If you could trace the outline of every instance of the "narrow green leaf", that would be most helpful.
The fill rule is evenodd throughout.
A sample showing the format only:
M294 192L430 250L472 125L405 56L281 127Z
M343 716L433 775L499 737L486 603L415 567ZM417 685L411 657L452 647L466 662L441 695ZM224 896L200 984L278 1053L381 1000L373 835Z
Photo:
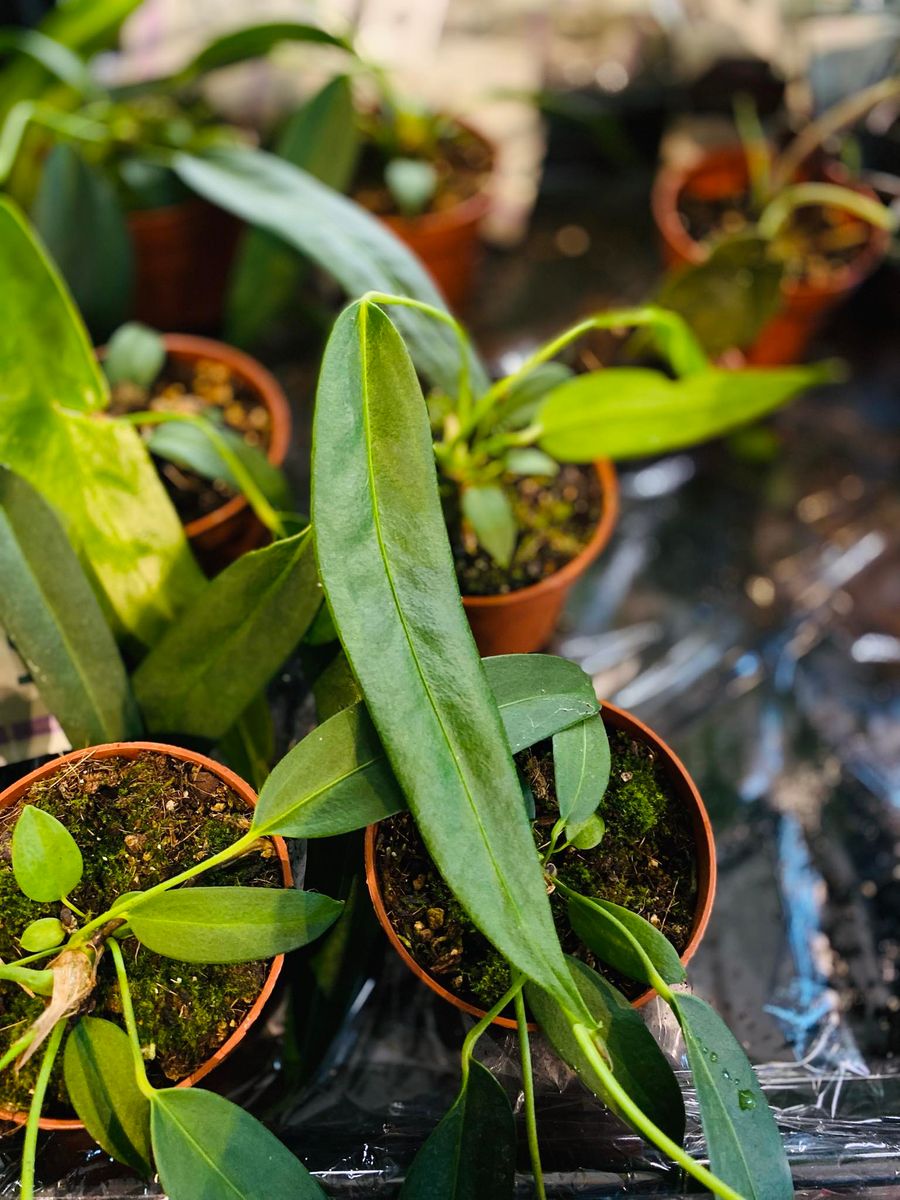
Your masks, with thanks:
M328 896L286 888L191 887L162 893L147 900L128 915L131 928L140 942L156 953L185 961L203 963L229 963L267 959L314 941L339 915L342 905Z
M559 470L559 464L548 455L538 449L525 449L515 449L508 452L504 461L504 465L507 472L520 476L555 476Z
M623 459L666 452L713 438L773 411L805 389L837 378L835 364L821 363L806 367L754 368L732 371L710 368L674 381L655 371L642 368L619 368L588 373L568 381L547 395L536 417L542 429L538 440L542 449L562 461L590 462L599 457Z
M467 1078L454 1104L425 1142L411 1165L400 1193L400 1200L511 1200L515 1189L516 1134L514 1117L506 1093L490 1072L476 1060L471 1061Z
M53 147L44 165L32 215L36 229L69 286L86 323L99 339L108 335L128 314L133 286L133 251L124 213L112 185L101 171L88 164L73 146L62 141Z
M140 719L120 655L99 604L52 509L26 481L0 465L0 577L6 582L0 591L0 623L15 643L48 709L55 715L75 748L140 736Z
M0 980L17 984L38 995L45 996L51 996L53 989L53 972L49 970L36 970L26 967L21 967L15 964L0 964Z
M518 533L516 522L509 499L504 489L498 485L468 487L463 490L461 501L463 514L471 525L479 542L503 569L509 566L515 550Z
M97 87L86 64L81 57L66 46L36 29L12 28L1 28L0 33L0 54L10 52L25 55L30 58L47 72L81 94L87 96L97 91Z
M274 21L247 26L226 33L214 39L177 74L175 81L180 84L190 81L207 72L264 55L283 42L298 42L335 47L353 53L353 47L347 38L333 34L314 24L289 21Z
M326 1200L324 1191L297 1158L255 1118L223 1097L197 1088L155 1091L151 1104L152 1149L162 1185L169 1200L272 1200L283 1197L292 1200Z
M559 731L578 724L599 711L599 706L590 677L575 663L556 656L535 653L494 656L483 660L487 679L499 709L512 754L554 735Z
M567 958L569 969L589 1009L599 1025L599 1036L606 1050L616 1079L642 1111L671 1138L680 1144L684 1137L685 1115L680 1089L671 1067L638 1013L621 993L599 974L577 959ZM525 984L529 1008L559 1057L573 1069L592 1092L621 1117L613 1098L608 1095L602 1080L596 1073L572 1033L571 1022L553 999L534 985Z
M263 151L243 147L209 150L203 158L184 154L174 156L171 166L189 188L244 220L279 237L331 274L350 296L359 296L372 289L412 297L446 311L446 306L429 275L415 256L380 221L306 172ZM413 309L397 308L396 320L409 340L418 366L433 382L451 395L457 392L461 349L451 328ZM487 375L482 365L473 358L472 372L475 391L487 390Z
M102 365L104 373L112 386L126 381L142 387L149 387L155 380L166 362L166 352L164 340L156 331L138 322L128 322L116 330L108 343Z
M601 899L570 895L568 913L572 927L582 942L603 961L631 979L651 984L643 954L649 959L665 983L681 983L685 977L685 972L675 949L665 936L646 920L625 908Z
M601 715L597 714L574 726L553 735L554 780L560 816L566 823L568 837L572 838L595 813L604 796L609 780L611 760L609 742Z
M438 183L438 174L434 165L424 159L393 158L387 165L384 172L384 179L388 189L401 214L411 218L422 214L434 196Z
M83 872L83 862L81 852L73 837L57 818L31 804L25 804L18 818L12 836L12 863L15 879L22 892L30 899L41 902L51 902L60 900L77 887Z
M52 917L38 918L28 925L19 938L22 948L33 953L51 949L60 945L66 938L66 929L57 918Z
M212 481L224 481L240 491L240 485L232 470L202 426L184 421L170 421L155 426L147 444L151 453L174 463ZM234 429L216 426L215 433L225 442L247 471L262 493L276 509L287 510L292 507L292 498L284 473L275 464L271 463L261 448L251 445Z
M338 191L344 191L349 183L357 161L360 141L350 79L339 75L331 80L288 118L273 152ZM297 251L269 232L251 227L244 234L230 275L225 317L228 340L239 345L251 345L260 337L289 302L301 271L302 260Z
M531 424L547 393L573 377L574 373L570 367L558 362L548 362L538 366L522 379L514 382L502 400L492 411L489 418L490 427L499 432L522 428Z
M387 316L365 300L350 306L338 319L326 349L316 402L313 450L313 515L321 579L346 653L365 695L368 710L429 850L445 880L481 930L516 967L579 1010L584 1009L563 960L507 740L462 608L438 493L430 426L424 399L406 349Z
M313 618L321 601L311 538L307 530L242 556L213 580L150 652L133 676L135 693L149 730L181 733L215 739L225 734L294 649Z
M748 1200L790 1200L794 1193L790 1170L776 1123L753 1070L738 1042L716 1012L697 996L680 992L673 995L672 1006L682 1028L708 1149L711 1170Z
M66 1041L63 1063L66 1088L75 1111L91 1136L107 1154L138 1171L144 1178L152 1174L150 1142L150 1103L138 1088L135 1078L135 1063L127 1035L120 1027L108 1021L92 1017L82 1017L71 1031Z

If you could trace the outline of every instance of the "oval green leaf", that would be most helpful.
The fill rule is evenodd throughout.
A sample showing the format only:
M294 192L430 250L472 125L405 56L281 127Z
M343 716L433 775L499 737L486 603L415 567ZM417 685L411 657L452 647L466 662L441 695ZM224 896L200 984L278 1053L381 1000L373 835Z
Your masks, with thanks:
M59 946L66 939L66 931L61 921L53 917L45 917L32 922L23 932L19 940L22 947L29 952L36 953Z
M554 734L552 742L555 786L561 819L566 822L567 836L573 838L595 813L603 798L609 781L611 758L609 742L601 715L597 714L580 723Z
M12 839L12 865L17 884L26 897L39 902L51 902L62 899L77 887L83 872L83 861L80 849L69 832L55 817L31 804L26 804L17 820Z
M587 898L566 892L569 899L568 913L571 924L581 941L603 961L631 979L652 984L647 967L647 958L666 983L681 983L685 977L685 970L673 945L648 921L627 909L599 898Z
M166 360L165 344L161 335L149 327L138 322L128 322L117 329L109 341L102 364L104 372L111 385L127 382L143 387L148 387L155 381Z
M462 492L461 503L464 516L471 525L480 544L499 565L505 568L510 565L517 544L518 530L510 501L503 487L498 485L466 487Z

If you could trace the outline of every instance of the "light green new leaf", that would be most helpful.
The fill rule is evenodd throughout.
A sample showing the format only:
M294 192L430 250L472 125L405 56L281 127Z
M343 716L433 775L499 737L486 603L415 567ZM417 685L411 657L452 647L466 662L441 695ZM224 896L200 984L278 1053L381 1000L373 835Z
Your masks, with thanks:
M60 514L73 546L97 583L118 626L146 644L152 643L172 617L198 591L204 580L192 557L179 520L136 429L92 414L107 404L107 388L84 329L61 280L14 205L0 199L0 422L0 460L27 479Z
M589 850L598 845L605 835L606 825L604 818L595 813L584 822L577 831L571 832L567 829L567 837L571 842L572 846L580 850Z
M0 577L5 581L0 591L0 624L14 641L46 705L60 723L74 748L139 737L140 720L123 663L102 611L79 562L51 508L27 482L0 465Z
M560 818L566 822L567 835L571 840L594 814L604 796L609 780L611 760L609 743L601 714L597 715L553 735L554 778Z
M31 804L25 804L19 816L12 836L12 864L14 876L21 891L30 899L40 902L52 902L62 899L77 887L83 872L83 861L80 849L72 836L57 818Z
M57 918L52 917L38 918L29 924L19 938L20 944L24 950L35 953L54 948L60 945L66 938L66 929Z
M313 517L320 574L338 631L384 748L436 866L478 927L516 967L581 1013L585 1010L563 960L507 740L462 608L438 492L431 433L424 399L410 358L392 322L374 304L364 301L351 305L337 321L326 349L316 401L313 447Z
M181 421L170 421L155 426L147 444L151 453L212 481L223 481L240 491L240 482L204 428L213 424L207 421L202 425ZM250 444L235 430L222 426L214 426L216 435L224 441L268 501L278 510L286 511L292 507L292 498L284 473L268 459L263 450Z
M501 567L506 568L510 565L515 550L518 534L518 528L508 496L500 485L466 487L462 493L461 502L463 514L471 525L480 544Z
M136 697L149 729L156 732L174 732L215 739L225 734L291 653L315 615L322 597L317 581L311 534L307 530L241 557L207 585L194 604L184 612L142 662L132 678Z
M387 165L384 172L385 183L401 214L408 217L415 217L421 214L432 200L438 184L438 174L434 165L426 160L402 158L393 158Z
M467 1077L456 1101L422 1146L407 1173L398 1200L512 1200L515 1189L516 1132L514 1116L504 1089L487 1069L476 1060L471 1060Z
M351 84L345 75L330 80L288 119L273 150L277 156L303 169L336 191L344 191L349 183L357 160L360 142ZM260 229L249 228L243 236L229 279L225 323L228 340L239 345L252 345L288 303L300 274L302 260L298 252L273 234Z
M335 47L353 53L352 44L344 37L330 33L321 27L307 23L287 21L274 21L247 26L225 33L207 44L202 51L177 74L173 82L183 84L206 72L265 55L281 42L298 42Z
M278 1139L246 1111L222 1097L197 1088L171 1089L155 1091L151 1103L151 1126L154 1157L162 1186L170 1200L327 1200L324 1191L295 1156Z
M559 470L559 464L548 455L537 449L514 449L506 453L504 461L505 470L511 474L519 476L544 476L551 477L557 474Z
M266 152L244 147L211 149L203 158L181 153L174 156L171 167L189 188L244 220L279 237L333 276L350 296L360 296L371 289L411 297L446 311L446 306L430 276L412 252L379 221L305 171ZM395 319L409 341L418 366L435 384L454 395L458 386L460 351L454 332L442 323L412 309L398 308ZM476 393L487 389L487 376L481 364L473 359L471 372Z
M674 947L663 934L641 916L627 909L597 897L589 898L571 894L566 890L569 899L568 912L571 925L581 941L601 960L630 978L652 985L645 959L649 959L662 979L667 983L681 983L685 978L685 970Z
M138 1171L144 1178L152 1174L150 1140L150 1103L138 1088L135 1078L135 1063L127 1035L120 1027L108 1021L92 1017L81 1017L66 1040L63 1063L66 1088L74 1109L90 1135L108 1155Z
M621 368L583 374L549 392L535 418L542 429L537 442L547 453L563 461L591 462L600 457L624 459L666 452L708 440L777 409L802 390L837 378L834 364L824 363L807 367L755 368L733 371L708 368L675 381L646 368Z
M165 343L161 335L149 327L133 320L118 328L108 342L102 364L103 370L111 385L127 382L143 387L148 387L155 381L166 361Z
M289 888L198 887L164 892L147 900L128 913L130 927L140 942L156 953L184 961L203 963L229 963L268 959L314 941L339 915L342 905L328 896Z
M697 996L681 992L673 994L671 1005L681 1025L693 1078L712 1171L748 1200L791 1200L794 1194L790 1170L776 1123L747 1057L732 1033L712 1008Z
M569 957L567 961L574 980L599 1026L599 1035L617 1080L640 1109L671 1138L680 1144L684 1136L685 1116L680 1089L672 1069L638 1013L624 996L598 973L579 960ZM571 1022L551 997L531 984L525 984L528 1005L543 1032L560 1058L576 1072L587 1087L615 1112L622 1115L572 1033Z
M5 981L19 985L38 995L47 996L52 995L54 975L51 970L35 970L28 967L21 967L14 964L7 965L0 963L0 981Z

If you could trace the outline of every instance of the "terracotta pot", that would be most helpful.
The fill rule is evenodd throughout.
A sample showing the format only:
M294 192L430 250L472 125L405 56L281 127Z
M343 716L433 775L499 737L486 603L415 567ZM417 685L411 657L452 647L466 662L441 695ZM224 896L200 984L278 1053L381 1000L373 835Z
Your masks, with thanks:
M241 227L240 222L230 214L197 197L173 205L131 212L127 219L135 257L134 312L136 318L158 329L212 330L220 324L223 298Z
M621 731L653 747L660 761L664 763L674 792L690 813L694 832L697 875L697 897L692 930L687 946L681 956L681 962L686 965L695 954L705 933L712 911L716 882L716 857L713 831L704 803L696 786L679 758L655 733L630 713L604 701L601 710L607 729ZM393 948L417 978L439 996L461 1010L479 1019L485 1015L484 1011L464 1001L446 989L419 965L399 939L391 923L384 905L375 854L378 824L367 827L365 841L365 862L367 886L377 917ZM650 989L631 1002L634 1007L641 1007L654 997L655 992ZM516 1028L515 1020L498 1016L493 1023L504 1028Z
M188 334L170 333L162 335L167 353L175 362L190 363L202 358L224 363L235 378L257 395L267 409L270 419L270 438L267 452L268 460L278 467L283 464L291 439L291 417L289 404L282 388L273 375L251 356L225 343ZM213 511L185 524L185 532L200 563L208 573L216 573L245 552L262 544L267 532L250 508L243 495L238 495L226 501ZM96 352L102 360L106 348L101 346Z
M99 760L112 757L135 758L143 751L157 751L186 762L199 765L222 780L252 809L256 805L257 794L238 776L224 766L200 754L178 747L152 742L120 742L74 751L54 759L19 780L0 794L0 811L16 803L28 790L33 783L53 775L68 763L77 763L87 756ZM272 959L264 984L251 1008L237 1028L212 1056L175 1086L188 1087L197 1083L234 1052L260 1016L274 989L282 969L284 958L282 953ZM293 881L286 845L282 839L274 836L273 841L280 862L284 887L292 887ZM47 1130L81 1130L85 1126L76 1119L61 1119L41 1117L40 1128ZM11 1113L0 1109L0 1121L24 1123L28 1113Z
M513 653L527 653L542 649L550 639L570 590L608 543L618 514L618 483L614 464L608 460L600 460L594 464L601 486L603 507L600 520L590 541L578 555L558 571L535 584L500 595L463 596L463 604L478 647L483 656Z
M811 339L830 312L872 272L885 255L890 239L886 232L872 227L867 244L851 263L832 275L827 286L803 281L785 281L782 286L782 309L768 321L751 347L744 347L747 363L758 365L782 365L801 361ZM687 231L680 214L680 200L683 195L713 201L747 190L749 176L745 155L741 147L729 147L710 152L690 169L663 167L657 175L652 192L652 212L662 240L664 257L669 267L703 262L708 254L706 247L694 240ZM877 198L871 189L839 175L836 170L826 172L837 182L871 198Z

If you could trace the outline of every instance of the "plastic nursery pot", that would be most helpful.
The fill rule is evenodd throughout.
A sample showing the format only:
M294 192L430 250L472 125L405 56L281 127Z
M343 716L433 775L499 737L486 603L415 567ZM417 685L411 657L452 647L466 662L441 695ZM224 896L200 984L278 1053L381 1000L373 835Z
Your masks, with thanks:
M697 878L697 895L692 928L688 943L680 957L685 966L696 953L706 930L712 911L716 882L716 857L713 831L705 806L698 790L682 762L662 739L630 713L604 701L601 710L606 728L623 732L653 748L659 761L664 764L672 791L690 814L694 835ZM397 936L385 907L376 862L376 844L378 824L367 827L365 839L365 862L367 886L377 917L393 948L417 978L436 994L459 1009L479 1019L485 1015L484 1011L454 995L418 964ZM657 994L650 988L632 1001L633 1007L642 1007ZM516 1020L498 1016L493 1023L504 1028L516 1028Z
M189 334L169 333L162 337L169 358L176 362L189 364L201 359L210 359L225 365L234 378L258 397L268 411L270 422L270 433L267 457L276 467L283 464L291 438L291 415L287 398L275 377L254 358L225 343ZM185 532L201 564L208 573L216 573L247 551L260 545L265 538L265 530L242 495L236 495L208 513L185 524ZM97 352L102 360L106 349L102 346Z
M241 228L240 222L230 214L202 200L195 198L168 206L134 211L127 216L135 260L134 313L136 318L158 329L214 330L220 323L223 299Z
M87 757L97 761L115 756L133 760L144 751L156 751L182 761L200 766L220 779L244 801L249 809L256 807L257 795L250 786L229 769L205 756L183 748L152 742L118 742L74 751L54 759L20 779L0 794L0 811L18 802L34 783L54 775L68 764L77 763ZM252 1006L240 1024L215 1053L175 1086L190 1087L204 1078L237 1049L261 1015L274 989L282 969L285 955L281 954L272 959L263 985ZM280 863L284 887L292 887L293 881L287 849L282 838L272 837ZM46 1130L81 1130L85 1127L79 1120L41 1117L40 1128ZM24 1123L28 1114L0 1110L0 1122Z
M550 639L570 590L608 543L617 518L619 501L618 482L614 464L608 460L601 460L594 464L602 491L601 518L590 540L580 553L556 572L535 584L503 594L482 596L463 596L463 604L478 647L483 656L531 652L542 649Z
M746 351L746 362L757 365L783 365L801 361L812 337L832 310L855 290L883 259L890 241L888 232L871 227L867 243L854 260L834 272L826 284L786 280L782 285L782 308L764 325L752 347L738 347ZM749 176L744 150L739 147L728 147L709 152L690 168L663 167L656 176L651 201L653 214L662 242L664 257L669 267L702 263L708 254L706 248L689 235L679 206L684 196L713 202L743 192L749 185ZM847 178L835 168L827 171L829 179L871 198L877 198L871 190Z

